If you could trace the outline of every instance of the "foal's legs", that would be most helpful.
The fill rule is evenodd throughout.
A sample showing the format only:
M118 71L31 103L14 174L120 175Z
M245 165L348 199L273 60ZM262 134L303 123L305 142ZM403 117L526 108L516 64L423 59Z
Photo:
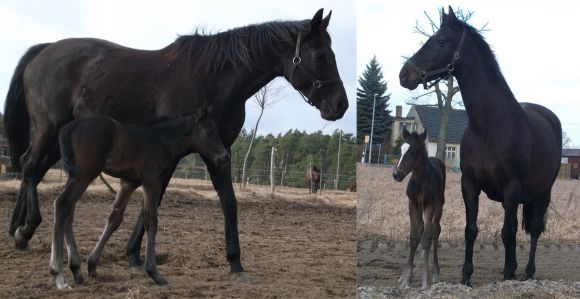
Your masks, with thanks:
M68 260L69 267L73 275L74 282L77 284L82 284L84 281L81 270L81 259L77 249L76 241L74 236L73 227L74 217L74 213L76 205L76 202L73 202L70 214L67 221L65 235L67 244Z
M63 251L65 230L68 224L72 225L72 219L71 215L73 214L74 204L78 198L82 195L89 185L91 180L82 179L78 180L74 178L69 177L63 191L56 200L54 204L54 226L52 247L51 258L49 267L52 275L55 276L57 287L61 289L68 287L63 271ZM75 241L71 239L68 241ZM70 231L72 234L72 229Z
M158 183L148 183L144 182L143 185L145 196L143 204L143 215L144 225L147 235L147 241L145 263L145 270L157 285L163 285L167 283L166 279L159 273L156 266L155 243L158 221L158 217L157 212L159 204L159 199L162 194L160 193L161 189Z
M45 140L48 138L37 138L38 147L33 143L22 157L23 178L10 224L9 231L15 238L16 247L20 249L24 249L28 247L28 242L32 237L36 229L42 220L38 203L37 190L37 186L51 166L55 164L60 158L60 154L58 148L58 143L54 140ZM37 149L42 145L43 149Z
M474 243L477 237L478 230L477 223L479 196L481 189L475 185L474 181L463 174L461 180L461 186L466 212L465 243L465 259L462 271L462 276L461 283L471 287L470 280L474 270L473 267L473 251Z
M401 276L398 281L401 285L403 287L410 285L413 274L412 275L415 253L423 233L424 225L422 216L422 212L417 205L417 200L409 198L409 213L411 226L410 235L410 251L408 256Z
M548 207L550 202L551 192L551 187L546 192L537 198L533 198L534 202L529 204L533 205L533 214L531 224L529 230L531 238L531 244L529 256L528 263L525 270L526 274L525 279L533 279L536 270L535 263L535 258L537 243L541 233L545 230L544 216Z
M433 242L433 263L432 278L432 282L435 283L439 282L439 278L440 270L438 260L438 247L439 243L438 242L441 230L440 222L442 214L443 204L444 200L444 196L443 194L440 201L434 203L433 224L432 230Z
M121 187L116 196L113 210L110 215L107 224L100 237L98 242L90 254L88 260L88 268L89 276L93 277L97 276L96 268L98 264L104 247L113 233L116 231L122 222L125 210L131 196L134 191L139 185L123 179L121 179Z
M431 246L433 242L433 235L434 225L433 220L434 210L434 206L431 200L431 204L427 205L424 210L425 224L425 228L421 238L421 240L423 251L423 260L422 283L422 289L424 290L428 289L430 285L429 276L429 268L430 258L429 260Z
M504 189L503 192L504 223L501 233L501 235L505 250L504 280L510 280L515 279L515 272L517 268L516 251L516 236L518 228L517 221L517 212L521 195L521 185L519 181L514 179L507 184Z

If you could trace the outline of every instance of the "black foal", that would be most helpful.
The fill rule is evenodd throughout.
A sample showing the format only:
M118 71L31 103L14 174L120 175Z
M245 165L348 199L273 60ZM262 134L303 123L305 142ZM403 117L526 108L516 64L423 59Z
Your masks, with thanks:
M218 129L206 110L199 109L192 114L173 119L163 121L151 126L125 126L110 118L104 117L91 117L74 121L61 129L59 136L60 149L65 169L69 175L64 190L56 200L54 205L55 213L54 231L50 267L51 274L55 276L57 287L62 289L68 286L63 273L63 242L66 235L69 265L73 274L75 283L82 283L83 279L80 269L80 257L77 251L73 231L73 223L75 204L93 180L102 172L121 179L121 188L116 197L113 210L98 243L89 258L89 276L96 276L96 266L103 248L110 236L120 226L128 200L135 189L142 185L144 192L143 210L145 228L147 232L147 241L145 270L159 286L167 282L156 269L155 250L155 239L157 227L157 209L177 161L193 151L199 152L205 159L220 167L229 161L229 154L220 139Z
M437 252L439 235L441 230L440 221L445 200L444 196L446 175L444 162L434 157L428 157L425 145L427 133L426 131L419 135L415 132L409 133L405 127L403 133L404 143L401 147L401 158L393 173L393 178L400 183L411 170L413 172L408 183L406 192L409 199L409 213L411 222L410 243L410 252L399 282L403 287L409 285L411 281L415 253L420 240L424 251L424 257L422 277L422 289L429 289L429 257L431 245L433 243L433 263L432 280L435 284L439 279L439 268Z

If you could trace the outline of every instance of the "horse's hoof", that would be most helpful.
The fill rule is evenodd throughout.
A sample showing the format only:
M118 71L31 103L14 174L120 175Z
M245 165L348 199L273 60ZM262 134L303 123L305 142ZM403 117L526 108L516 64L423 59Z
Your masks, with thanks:
M71 288L66 281L66 280L62 274L60 275L58 275L55 279L56 285L59 290L66 290L71 289Z
M162 276L158 273L151 275L152 278L157 285L162 286L166 284L167 284L167 280Z
M471 279L468 279L462 278L461 283L462 284L466 286L471 288L472 286L470 280Z
M234 273L231 273L230 276L230 280L234 282L243 283L248 283L249 281L249 279L245 272L238 272Z
M15 231L14 235L15 243L16 248L23 251L26 251L30 249L28 243L28 239L25 238L22 234L20 228L19 228Z
M427 283L427 285L423 285L421 289L422 291L426 291L430 289L430 287Z
M84 276L80 273L73 275L74 276L73 280L74 278L74 283L77 284L83 284L84 282Z

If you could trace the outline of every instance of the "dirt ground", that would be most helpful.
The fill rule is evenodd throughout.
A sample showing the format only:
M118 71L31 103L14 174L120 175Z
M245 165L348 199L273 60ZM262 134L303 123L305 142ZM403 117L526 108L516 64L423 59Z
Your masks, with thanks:
M217 196L210 182L193 180L172 180L161 207L157 245L158 268L168 281L167 285L158 288L149 277L128 273L125 251L126 241L136 220L142 198L140 188L134 195L121 226L106 246L98 270L99 277L95 279L86 277L86 258L96 243L110 211L114 197L99 183L93 184L77 204L74 229L83 261L84 283L66 291L58 291L48 270L53 220L53 201L63 187L57 173L40 184L39 193L43 221L30 243L30 251L17 251L7 231L8 223L19 184L17 180L0 180L0 217L5 228L0 235L0 297L50 298L64 296L74 298L112 297L117 298L216 297L299 297L304 298L327 297L354 297L356 292L355 215L355 193L325 191L322 196L309 196L306 189L280 188L274 196L269 195L269 188L250 186L249 190L241 192L237 189L240 237L243 264L251 281L245 284L229 281L229 267L225 259L223 228L223 217ZM67 280L72 278L65 261Z
M464 255L464 243L463 239L465 218L460 188L460 174L447 173L446 202L443 213L439 255L441 270L441 282L425 292L420 291L420 273L422 266L422 253L419 247L415 260L414 275L411 287L403 289L396 285L408 253L408 237L409 231L408 200L404 192L409 178L398 184L392 178L392 168L360 166L357 171L358 188L357 209L357 273L358 295L362 298L384 297L487 298L505 297L510 298L561 298L580 297L580 192L580 181L557 181L553 189L551 208L548 213L546 233L541 236L536 257L536 280L523 282L524 272L529 252L529 236L519 229L517 255L518 260L517 281L503 282L504 251L500 233L503 222L503 210L500 204L481 196L478 223L480 231L475 244L474 259L473 289L459 285Z

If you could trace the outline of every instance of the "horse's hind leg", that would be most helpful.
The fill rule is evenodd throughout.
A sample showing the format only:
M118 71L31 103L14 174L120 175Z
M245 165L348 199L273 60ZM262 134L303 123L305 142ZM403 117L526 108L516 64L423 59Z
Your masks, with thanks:
M438 283L439 281L440 269L438 261L438 249L439 243L438 243L441 230L440 222L442 214L443 206L441 203L437 203L434 209L433 218L432 234L433 238L433 262L432 279L432 283Z
M65 236L67 244L68 260L69 267L72 273L75 284L83 284L84 280L81 270L81 259L77 247L73 229L74 215L75 208L76 206L76 202L73 202L71 211L67 221L66 226Z
M551 188L541 196L537 198L534 198L534 202L530 204L533 210L527 212L531 212L533 214L526 216L531 217L530 227L525 229L530 232L531 239L531 243L528 262L525 270L526 274L525 279L533 279L535 274L536 269L535 264L535 258L538 239L545 228L545 214L550 202L551 192Z
M158 221L158 216L157 214L159 199L162 195L160 191L160 187L155 184L144 184L143 186L145 195L143 206L144 222L144 226L147 233L147 240L145 264L145 270L157 285L163 285L167 283L166 279L158 272L156 262L155 247L155 243Z
M423 233L424 225L422 217L422 211L419 210L415 199L409 199L409 212L411 227L409 241L410 239L410 251L408 256L404 267L403 272L398 281L402 287L409 286L413 275L412 273L414 265L414 259L417 248Z
M93 277L97 276L96 268L98 264L104 247L113 233L118 229L123 220L124 213L129 200L133 192L140 185L121 179L121 187L116 196L113 210L110 215L107 224L100 237L98 242L90 254L88 260L88 268L89 276Z
M52 247L51 257L49 266L51 274L55 277L57 288L63 289L68 287L63 271L63 251L65 230L71 229L66 225L72 225L72 216L76 200L84 193L90 182L86 180L76 180L72 178L69 178L63 191L56 200L54 204L54 225Z
M37 186L51 166L55 164L60 158L57 141L48 138L38 138L37 147L33 143L23 157L23 178L17 201L10 226L10 231L15 230L13 234L17 248L24 249L28 247L28 243L42 219L40 212L37 193ZM49 147L48 151L45 150Z
M430 275L429 270L430 258L430 250L433 242L433 238L434 222L433 224L434 207L432 203L431 205L427 206L424 212L425 220L425 228L421 238L422 245L423 251L423 260L422 283L422 289L425 290L430 287Z

